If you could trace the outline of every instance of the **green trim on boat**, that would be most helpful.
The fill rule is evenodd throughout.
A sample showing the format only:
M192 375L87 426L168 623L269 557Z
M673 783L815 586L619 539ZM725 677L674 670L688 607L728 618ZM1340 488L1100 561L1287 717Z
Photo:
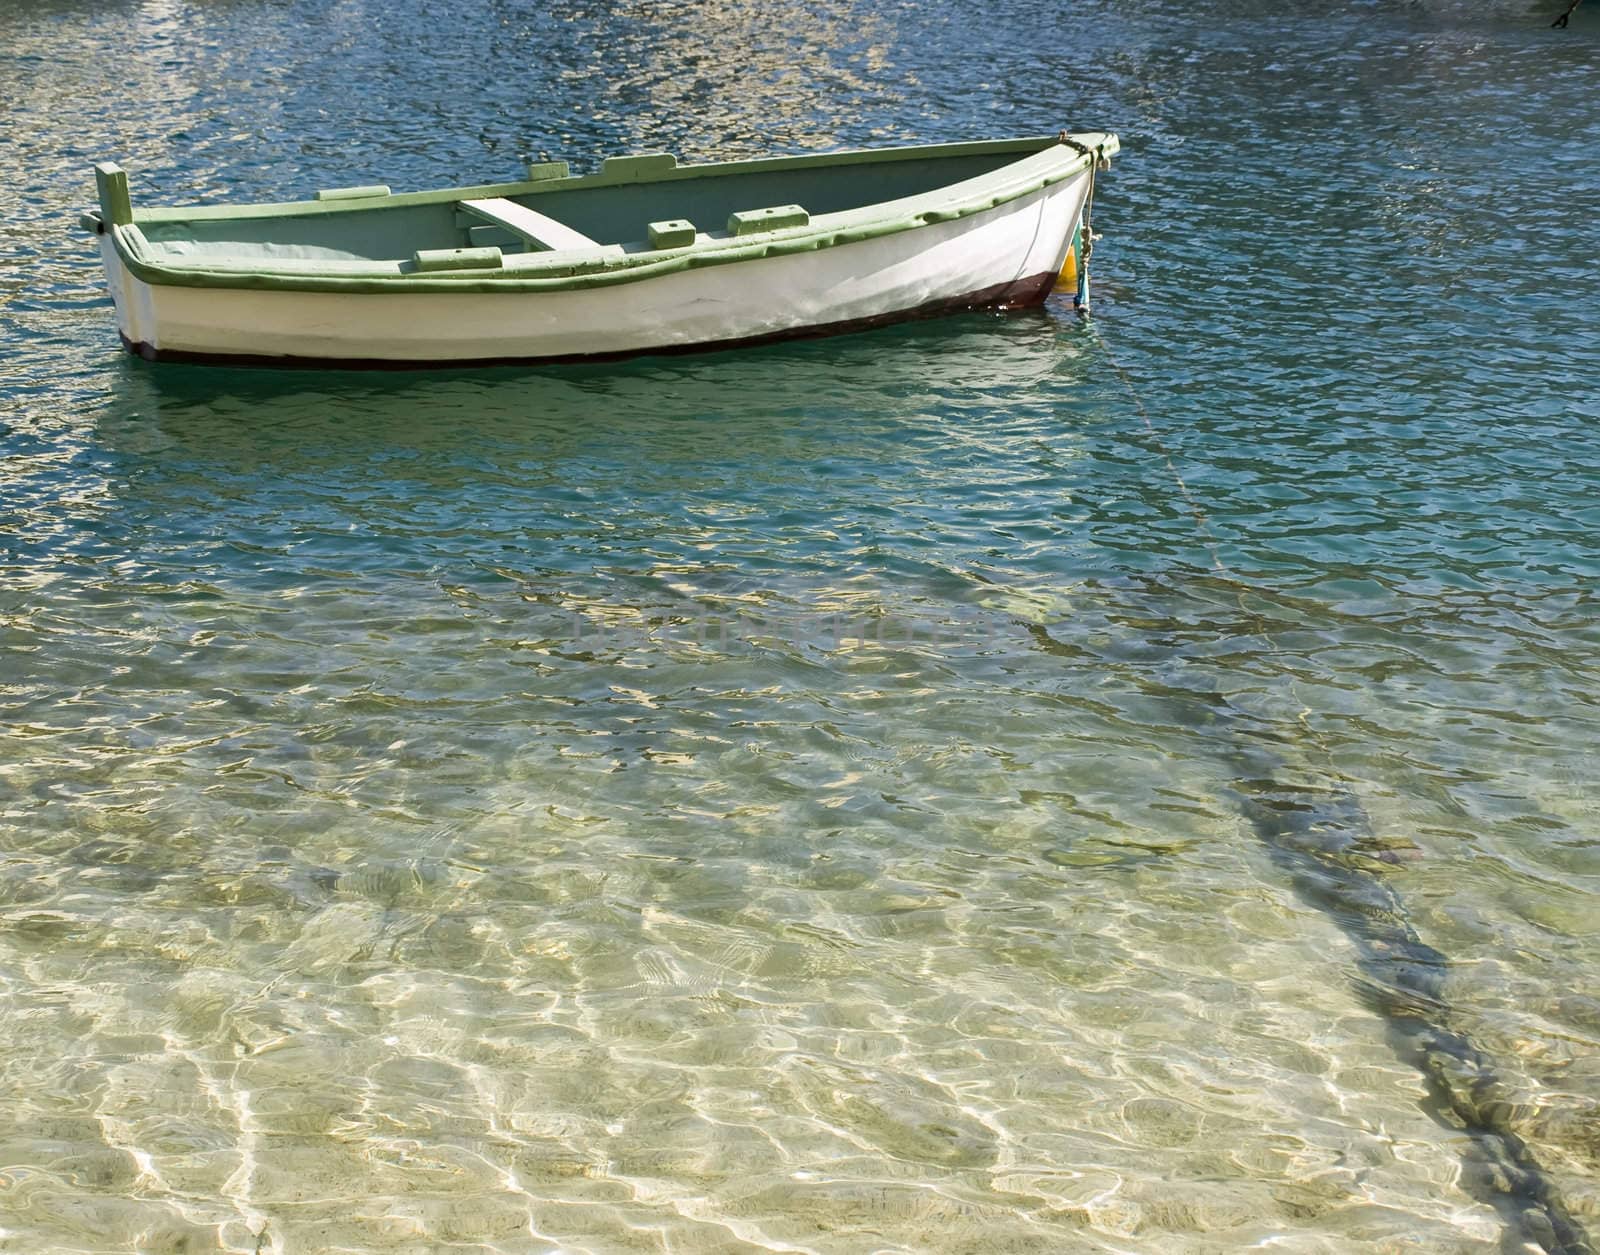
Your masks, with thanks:
M648 182L667 182L725 174L744 174L885 162L1037 152L1059 144L1057 135L1017 139L967 142L752 159L699 165L679 165L653 173ZM391 194L385 205L398 207L502 196L513 197L572 189L602 187L637 181L603 169L600 173L582 176L532 178L519 182ZM312 201L232 205L153 207L136 209L134 221L140 224L159 222L192 222L349 212L349 204ZM1108 157L1119 151L1115 135L1072 136L1082 142L1093 137L1098 143L1086 145Z

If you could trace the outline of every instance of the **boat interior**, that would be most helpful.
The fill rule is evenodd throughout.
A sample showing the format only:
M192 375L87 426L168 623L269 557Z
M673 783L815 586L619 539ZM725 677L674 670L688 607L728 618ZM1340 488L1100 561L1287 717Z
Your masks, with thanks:
M683 247L705 237L722 238L807 224L811 218L897 201L988 174L1054 142L1044 139L833 155L830 159L807 156L680 168L668 154L609 158L596 175L568 177L565 162L532 166L524 183L392 196L385 187L336 189L320 194L317 202L214 210L142 209L134 216L152 261L181 265L266 263L275 268L361 269L386 260L424 269L456 267L465 255L576 251L602 256Z

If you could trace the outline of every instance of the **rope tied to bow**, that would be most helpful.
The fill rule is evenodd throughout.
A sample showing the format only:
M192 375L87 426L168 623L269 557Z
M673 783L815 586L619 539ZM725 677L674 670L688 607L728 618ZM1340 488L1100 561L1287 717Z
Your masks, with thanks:
M1080 276L1079 290L1075 297L1075 307L1082 313L1088 313L1088 268L1092 254L1094 241L1098 238L1092 229L1092 217L1096 172L1106 160L1098 149L1092 149L1076 139L1063 129L1058 136L1058 141L1088 158L1089 183L1083 210L1080 219L1080 249L1077 263Z

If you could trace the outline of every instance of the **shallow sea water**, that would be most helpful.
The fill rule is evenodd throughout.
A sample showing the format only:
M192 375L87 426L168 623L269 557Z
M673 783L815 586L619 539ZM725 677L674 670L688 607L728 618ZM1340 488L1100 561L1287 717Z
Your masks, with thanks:
M1483 1142L1439 1103L1372 992L1361 901L1377 892L1446 963L1434 1016L1493 1060L1497 1108L1563 1215L1600 1233L1599 373L1600 13L1553 32L1539 5L1146 3L584 5L0 0L0 1251L1388 1251L1537 1250L1537 1232L1473 1168ZM407 188L514 176L519 156L669 148L692 158L1051 131L1118 130L1126 148L1097 199L1096 319L1081 325L1064 303L735 354L556 369L342 375L149 366L121 354L90 245L74 228L100 158L129 166L137 200L278 199L380 179ZM1248 802L1268 787L1339 849L1332 896L1308 893Z

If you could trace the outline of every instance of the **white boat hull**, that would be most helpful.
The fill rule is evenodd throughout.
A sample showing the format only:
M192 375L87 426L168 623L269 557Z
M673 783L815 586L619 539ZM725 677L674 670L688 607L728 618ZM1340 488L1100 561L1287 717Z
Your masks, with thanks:
M622 283L547 292L376 293L153 285L128 271L108 235L100 243L122 338L129 347L151 359L295 361L376 366L576 359L739 345L771 339L830 333L956 309L1037 304L1049 294L1065 258L1091 186L1087 168L1078 175L969 216L806 252L692 268Z

